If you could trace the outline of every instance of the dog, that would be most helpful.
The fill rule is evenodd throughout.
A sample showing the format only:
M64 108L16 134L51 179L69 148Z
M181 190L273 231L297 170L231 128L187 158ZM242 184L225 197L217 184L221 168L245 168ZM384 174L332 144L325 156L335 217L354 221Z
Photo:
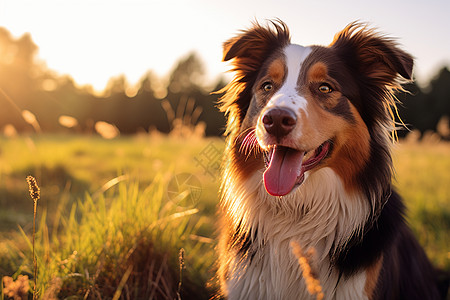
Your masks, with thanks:
M226 133L227 141L222 170L218 275L222 296L232 299L440 299L435 271L404 220L405 207L392 184L393 165L391 153L396 111L395 91L402 90L401 84L412 79L413 58L392 39L358 22L351 23L336 35L329 46L302 46L291 43L289 29L281 20L273 20L264 25L257 23L224 43L224 61L230 61L234 78L221 92L220 107L227 117Z

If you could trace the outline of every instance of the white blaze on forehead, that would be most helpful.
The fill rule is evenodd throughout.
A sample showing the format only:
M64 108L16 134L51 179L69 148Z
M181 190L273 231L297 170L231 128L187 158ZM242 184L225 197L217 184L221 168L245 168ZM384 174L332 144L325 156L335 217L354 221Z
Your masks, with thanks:
M267 107L285 107L290 108L296 112L300 109L305 110L307 102L304 98L298 95L297 86L302 64L306 58L311 52L311 48L291 44L284 49L284 53L286 61L287 76L280 90L275 93L268 103Z

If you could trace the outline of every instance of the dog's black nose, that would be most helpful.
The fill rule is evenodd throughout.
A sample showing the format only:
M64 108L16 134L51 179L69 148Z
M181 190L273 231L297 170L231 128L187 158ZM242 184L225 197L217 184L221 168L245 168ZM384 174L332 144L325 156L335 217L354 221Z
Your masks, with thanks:
M295 113L291 110L286 108L274 108L267 111L263 116L262 121L267 132L277 138L281 138L287 135L292 131L296 124L296 117Z

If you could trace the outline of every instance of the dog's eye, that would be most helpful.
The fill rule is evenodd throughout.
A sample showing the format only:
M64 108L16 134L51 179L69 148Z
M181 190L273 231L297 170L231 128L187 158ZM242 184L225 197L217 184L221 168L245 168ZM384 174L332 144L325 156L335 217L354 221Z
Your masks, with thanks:
M326 83L324 83L320 85L319 90L321 93L325 94L329 93L333 91L330 85Z
M266 92L268 92L272 90L273 88L273 86L271 82L265 82L262 86L263 90Z

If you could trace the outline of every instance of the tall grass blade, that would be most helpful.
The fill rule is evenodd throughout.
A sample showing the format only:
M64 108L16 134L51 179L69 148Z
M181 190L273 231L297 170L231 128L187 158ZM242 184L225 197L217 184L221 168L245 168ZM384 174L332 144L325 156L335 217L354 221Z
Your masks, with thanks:
M118 300L120 297L122 293L122 291L132 271L133 267L134 266L130 265L124 274L113 297L112 300Z

